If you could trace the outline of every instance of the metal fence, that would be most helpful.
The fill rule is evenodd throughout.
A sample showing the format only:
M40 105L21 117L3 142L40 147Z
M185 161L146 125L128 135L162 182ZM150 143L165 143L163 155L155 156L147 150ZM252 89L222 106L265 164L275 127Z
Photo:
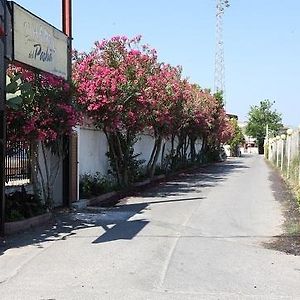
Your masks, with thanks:
M286 134L272 138L270 138L266 146L267 148L266 154L268 159L276 166L280 169L284 177L290 181L293 185L300 186L300 128L295 130L289 129L287 130Z
M31 171L30 164L30 147L28 143L22 142L17 142L13 143L8 143L7 145L5 161L5 179L6 185L18 185L28 183L30 182L31 174L30 169Z

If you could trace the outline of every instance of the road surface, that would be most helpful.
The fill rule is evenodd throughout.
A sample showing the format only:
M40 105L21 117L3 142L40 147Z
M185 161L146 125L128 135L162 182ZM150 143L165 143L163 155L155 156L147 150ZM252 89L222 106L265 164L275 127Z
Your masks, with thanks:
M300 257L290 255L265 248L263 245L282 233L283 216L281 207L274 194L274 184L270 179L271 172L260 155L248 155L203 169L199 172L184 175L130 198L115 208L73 213L67 217L61 216L56 227L41 232L27 233L10 239L7 243L8 250L0 251L0 299L181 299L300 299Z

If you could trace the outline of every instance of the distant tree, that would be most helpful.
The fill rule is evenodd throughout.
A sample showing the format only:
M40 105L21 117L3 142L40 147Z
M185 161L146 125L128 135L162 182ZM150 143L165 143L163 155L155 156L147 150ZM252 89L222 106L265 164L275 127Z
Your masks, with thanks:
M266 128L268 124L269 132L275 135L279 132L279 130L283 127L282 122L281 114L276 111L272 107L275 102L270 101L269 99L264 99L266 100L261 101L259 105L251 106L248 114L249 118L248 120L248 124L246 128L246 134L255 138L256 138L258 145L259 149L259 153L262 154L263 152L263 145L266 133Z
M239 154L239 146L243 143L245 142L244 134L243 134L242 130L239 126L237 120L234 118L230 119L230 121L231 124L233 129L233 133L231 139L227 142L230 146L230 151L232 156L238 156Z

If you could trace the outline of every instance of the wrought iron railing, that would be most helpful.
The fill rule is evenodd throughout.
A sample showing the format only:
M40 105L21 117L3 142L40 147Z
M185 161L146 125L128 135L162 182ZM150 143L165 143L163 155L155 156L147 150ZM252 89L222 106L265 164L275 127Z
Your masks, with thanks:
M27 142L19 141L21 142L8 143L7 146L5 161L5 180L7 185L18 185L30 182L31 174L30 169L31 171L30 164L30 146Z

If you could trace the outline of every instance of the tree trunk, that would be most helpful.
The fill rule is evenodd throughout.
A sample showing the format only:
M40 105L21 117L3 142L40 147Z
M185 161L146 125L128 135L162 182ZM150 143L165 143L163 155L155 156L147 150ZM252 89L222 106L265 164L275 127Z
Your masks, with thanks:
M150 158L147 164L147 171L148 173L150 169L154 159L157 147L157 140L155 137L155 140L151 154Z
M200 152L200 156L203 163L203 158L205 155L207 151L207 138L206 138L203 136L202 146Z
M49 157L47 157L46 148L44 142L41 142L41 145L43 157L44 166L45 168L46 180L44 180L44 182L45 186L43 190L47 193L44 195L45 199L45 203L48 208L50 208L50 211L53 207L53 203L52 194L53 194L51 189L50 182L50 165L49 166L48 163ZM51 162L49 162L49 164L51 164Z
M119 163L119 157L116 150L115 139L114 134L110 133L108 133L105 129L104 131L108 142L109 148L110 158L112 162L113 166L112 167L114 170L116 174L117 180L119 185L122 185L122 180L121 167Z
M161 159L161 167L164 168L165 167L164 165L164 161L165 149L166 145L165 141L162 148Z
M192 136L190 138L190 151L191 159L192 163L194 163L196 159L196 151L195 146L196 138Z
M160 136L158 136L156 142L155 141L156 145L156 149L154 157L152 162L150 166L149 173L150 178L153 178L155 171L155 169L158 159L161 149L162 143L162 137Z
M33 188L34 196L41 199L41 188L40 183L38 179L38 172L39 174L38 167L38 158L39 160L38 153L38 142L36 141L32 141L31 146L30 160L31 162L30 166L31 170L31 179Z
M262 140L258 140L258 154L264 154L264 141Z
M132 147L134 143L135 139L135 135L128 131L124 134L120 132L108 133L105 129L104 132L107 138L109 147L109 155L111 162L111 166L116 176L119 185L123 187L127 187L129 185L132 178L132 171L134 171L131 164L134 163L134 156L132 156Z

